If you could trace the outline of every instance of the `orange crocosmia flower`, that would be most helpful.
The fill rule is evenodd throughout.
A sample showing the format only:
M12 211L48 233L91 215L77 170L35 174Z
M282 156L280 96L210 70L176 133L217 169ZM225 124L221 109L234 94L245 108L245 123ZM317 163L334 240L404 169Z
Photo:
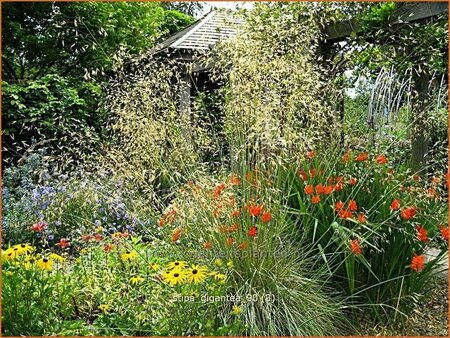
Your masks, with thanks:
M110 244L105 244L103 248L104 251L106 252L110 252L113 248L114 247Z
M348 151L343 155L342 160L343 163L347 163L350 159L350 155L351 153L352 152Z
M445 227L442 225L440 226L440 230L441 236L442 236L444 240L448 241L449 239L449 227Z
M243 250L245 250L248 246L248 242L246 241L238 245L238 249Z
M215 198L219 197L224 189L225 189L226 185L223 183L219 185L215 188L213 195L214 199Z
M320 203L321 200L320 195L316 195L311 198L311 202L314 204L316 204Z
M204 248L207 249L208 249L212 248L212 244L209 242L205 242L204 244Z
M343 187L343 185L339 183L339 184L334 185L334 190L338 192L342 191Z
M343 176L340 176L336 177L336 183L339 184L343 184L344 182L344 178Z
M348 219L353 217L353 213L349 210L347 209L341 209L338 214L339 217L344 220Z
M416 214L416 208L412 206L406 208L401 211L400 215L403 220L409 220L413 218Z
M310 195L314 193L314 186L312 185L306 185L304 189L305 194Z
M358 208L357 204L355 200L350 200L348 205L348 209L349 211L353 211L354 212L358 210Z
M357 184L358 181L357 178L351 177L349 180L349 184L353 186Z
M362 249L361 247L358 239L352 239L354 240L350 240L350 249L353 254L358 255L362 254Z
M182 233L182 230L181 229L177 229L173 232L172 237L172 241L175 242L179 240Z
M418 233L417 232L417 237L419 241L426 243L430 242L429 241L428 237L428 233L426 229L425 228L421 226L417 226L416 229Z
M395 211L400 209L400 201L398 199L394 199L391 203L390 208L390 210Z
M330 195L333 191L334 190L333 186L328 185L326 186L325 186L324 190L324 194L326 195Z
M424 269L425 257L422 255L418 255L414 254L410 265L411 269L417 272L419 272Z
M297 173L302 180L305 181L308 179L308 176L304 170L300 169L299 169Z
M229 228L230 232L234 232L238 230L239 226L239 224L237 223L233 223Z
M358 216L358 222L362 224L366 223L367 221L366 215L363 213L359 213Z
M240 216L240 211L238 210L233 210L231 214L232 217L236 218Z
M236 186L240 185L241 181L239 177L237 175L233 174L230 179L230 183L235 186Z
M311 168L309 171L309 173L312 179L313 178L316 176L316 172L315 168Z
M255 226L251 226L248 231L248 235L253 238L257 235L257 227Z
M315 190L318 195L323 194L324 192L324 186L322 184L318 184L317 186L316 184Z
M252 216L256 217L257 216L261 213L263 209L262 205L257 205L253 203L251 203L248 207L249 212Z
M270 212L265 212L261 217L261 219L263 223L267 223L271 221L272 217Z
M362 152L360 153L359 153L355 160L358 162L363 162L367 160L368 158L368 153L366 152Z
M338 201L337 203L336 201L335 207L335 211L341 211L344 207L344 203L342 201Z
M232 246L234 242L234 241L233 237L228 237L226 241L227 246Z
M307 159L311 159L315 157L315 154L314 150L311 150L307 152L306 157Z
M329 177L327 181L329 183L327 184L332 184L334 180L335 179L331 176L332 177Z
M382 154L380 155L376 158L376 163L381 165L389 163L388 162L388 160L385 155Z

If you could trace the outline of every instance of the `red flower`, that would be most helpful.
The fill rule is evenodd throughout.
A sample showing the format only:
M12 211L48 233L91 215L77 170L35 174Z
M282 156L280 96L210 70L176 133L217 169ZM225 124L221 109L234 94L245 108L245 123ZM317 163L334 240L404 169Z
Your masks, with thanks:
M348 205L348 209L349 211L353 211L354 212L358 210L358 208L357 204L355 200L350 200Z
M240 216L240 211L238 210L233 210L231 214L231 216L236 218Z
M335 207L335 211L341 211L344 207L344 203L342 201L338 201L337 203L336 201Z
M58 246L62 249L64 249L70 246L70 242L69 240L62 238L64 239L60 239L59 243L55 244Z
M367 221L366 217L364 213L359 213L358 216L358 222L362 224L366 223Z
M226 243L228 246L232 246L234 242L234 241L233 237L228 237L226 241Z
M113 248L111 244L105 244L103 248L104 251L106 252L110 252L112 249Z
M353 239L355 240L350 240L350 249L353 254L358 255L362 254L362 249L361 247L358 239Z
M351 218L353 217L353 213L349 210L347 210L343 209L339 211L338 216L342 219L347 220L345 219Z
M349 180L349 184L353 186L354 186L356 185L358 180L356 179L358 178L351 177Z
M322 184L318 184L315 189L316 193L319 195L324 193L324 186Z
M103 235L97 233L97 234L94 235L95 240L98 242L99 242L103 239Z
M417 236L420 242L428 243L429 241L428 237L428 233L426 229L425 228L421 226L417 226L416 229L418 232Z
M89 241L94 238L93 237L91 234L86 234L88 235L84 235L82 236L82 240L87 241Z
M409 220L413 218L416 214L416 208L414 207L407 207L401 211L400 215L403 220Z
M314 150L310 150L312 151L307 152L306 157L307 159L311 159L315 157L315 153Z
M261 217L261 219L263 223L267 223L271 221L272 217L270 212L265 212Z
M204 244L204 248L206 249L210 249L212 246L213 245L209 242L205 242Z
M252 203L248 206L249 213L251 214L251 215L256 217L257 216L261 213L263 209L262 205L256 205Z
M304 189L304 191L306 195L310 195L314 193L314 186L312 185L306 185Z
M37 232L41 232L48 227L47 223L41 221L37 223L32 225L31 228L31 230Z
M320 203L321 200L320 195L316 195L311 198L311 202L314 204L316 204Z
M378 156L376 160L376 163L382 165L388 163L388 161L385 155L382 154Z
M425 257L422 255L418 255L414 254L410 266L412 270L419 272L424 268Z
M440 231L441 235L445 241L448 241L449 239L449 227L444 227L442 224L440 227Z
M333 192L334 188L331 186L327 185L327 187L326 185L324 189L324 193L325 195L329 195Z
M362 153L358 154L357 158L355 160L358 162L363 162L367 160L368 158L368 153L366 152L360 152Z
M251 226L248 232L248 235L253 238L257 235L257 227L255 226Z
M390 210L395 211L400 209L400 201L398 199L394 199L391 203L390 208Z

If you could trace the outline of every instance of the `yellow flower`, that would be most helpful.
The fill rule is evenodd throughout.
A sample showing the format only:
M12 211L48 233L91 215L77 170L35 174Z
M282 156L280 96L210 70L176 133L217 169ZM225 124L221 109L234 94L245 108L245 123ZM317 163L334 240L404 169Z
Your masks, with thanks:
M13 245L13 249L17 248L17 251L18 255L26 254L25 255L31 254L34 250L34 246L33 248L30 244L26 243L27 244L18 244L14 246Z
M6 270L5 275L10 276L14 275L13 274L13 272L11 271L7 271Z
M236 305L233 305L232 310L232 314L234 315L238 315L242 312L242 308Z
M133 277L130 279L130 283L134 285L135 285L143 281L145 279L139 276L135 276L137 277Z
M169 270L176 269L182 269L187 266L185 261L175 261L170 263L169 263L167 267Z
M151 269L155 271L156 271L160 270L161 266L159 264L155 263L151 265L150 264Z
M6 259L7 260L14 260L19 257L20 254L18 253L20 252L18 248L11 247L9 248L3 252L2 253L2 258Z
M121 259L124 261L130 261L136 259L137 255L137 252L133 250L134 251L128 251L124 253L121 254Z
M187 277L185 272L181 270L177 269L173 269L171 270L163 273L163 280L172 286L179 285L183 284L185 282L186 278Z
M225 274L217 273L213 276L214 278L214 279L222 283L224 283L226 279L226 275Z
M230 270L231 269L234 267L233 261L231 260L227 262L227 266Z
M102 233L104 230L104 228L100 226L96 228L96 232L98 233Z
M40 259L36 262L36 264L40 269L47 270L51 270L53 265L53 261L46 257L44 257Z
M50 259L55 261L62 262L65 260L63 257L55 253L51 253L49 256Z
M88 248L84 248L80 250L80 254L83 255L87 254L88 252L89 254L90 249Z
M207 268L202 266L192 265L192 267L191 268L187 270L187 277L189 282L197 284L203 282L207 275Z
M110 306L106 304L102 304L100 305L99 305L98 309L102 311L103 313L107 313L110 309Z
M218 258L214 260L214 264L218 267L220 267L224 264L223 263L222 259Z

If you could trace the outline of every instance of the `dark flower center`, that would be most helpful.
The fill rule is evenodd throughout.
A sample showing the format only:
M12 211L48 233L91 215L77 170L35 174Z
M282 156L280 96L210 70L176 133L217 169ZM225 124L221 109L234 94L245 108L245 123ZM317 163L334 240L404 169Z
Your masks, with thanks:
M21 247L24 248L27 246L25 244L21 244Z
M197 269L193 269L192 272L192 274L197 274L198 272L198 270Z
M178 266L180 263L179 262L175 262L174 265Z
M48 262L48 258L43 258L43 262L46 263Z
M18 249L19 248L14 248L14 251L17 251Z
M174 277L179 277L179 275L180 274L176 273L175 272Z
M128 255L131 253L128 251L125 253Z

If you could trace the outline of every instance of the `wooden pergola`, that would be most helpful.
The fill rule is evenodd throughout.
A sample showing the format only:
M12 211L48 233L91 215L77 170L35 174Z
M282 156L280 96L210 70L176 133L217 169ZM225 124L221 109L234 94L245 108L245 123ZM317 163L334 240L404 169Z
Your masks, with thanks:
M192 24L169 37L147 53L147 55L175 60L182 66L181 88L179 105L180 115L188 124L190 113L192 88L194 79L205 75L212 66L198 61L197 55L206 53L221 40L235 36L237 32L237 26L244 22L228 11L222 10L213 10L205 16ZM424 23L439 15L448 13L448 2L416 2L400 7L391 17L390 25L400 25L408 23ZM348 39L351 34L358 34L361 30L353 19L330 24L323 29L324 40L319 45L319 52L325 64L331 64L332 53L334 45ZM420 132L412 141L412 151L411 166L413 170L417 170L427 161L428 147L424 129L420 127ZM430 94L430 89L428 85L431 75L423 73L414 79L419 101L416 109L422 109ZM338 104L336 108L338 113L343 114L344 104Z

